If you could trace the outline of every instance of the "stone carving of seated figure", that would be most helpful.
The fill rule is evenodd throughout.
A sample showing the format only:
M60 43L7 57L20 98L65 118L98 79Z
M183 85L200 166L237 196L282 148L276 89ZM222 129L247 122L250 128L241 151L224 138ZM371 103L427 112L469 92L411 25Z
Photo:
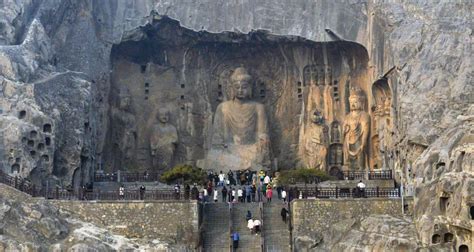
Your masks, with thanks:
M251 100L252 94L252 78L245 68L240 67L235 70L231 76L231 84L232 92L231 99L218 105L214 118L212 130L212 142L210 151L208 152L206 166L209 168L221 170L234 170L249 169L256 170L269 168L270 163L269 152L269 138L266 113L263 104Z

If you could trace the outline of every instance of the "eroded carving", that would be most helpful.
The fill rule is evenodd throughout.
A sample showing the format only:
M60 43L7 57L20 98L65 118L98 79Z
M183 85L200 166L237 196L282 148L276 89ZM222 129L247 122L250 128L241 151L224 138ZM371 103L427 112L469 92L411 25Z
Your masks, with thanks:
M324 123L324 119L320 111L315 109L309 114L310 122L305 128L303 132L302 137L300 137L300 156L302 161L302 165L307 168L315 168L323 170L327 169L326 168L326 161L328 140L328 132L327 127Z
M131 96L129 90L126 88L121 88L119 94L118 107L113 107L111 110L112 124L114 124L112 136L114 144L114 150L117 155L115 155L115 165L114 169L121 169L130 167L132 164L131 160L135 157L136 147L136 143L137 133L135 116L132 109L131 102Z
M151 135L150 140L150 145L152 160L152 164L154 169L161 171L171 166L178 141L178 134L177 130L174 126L169 123L170 117L170 113L168 109L164 108L160 108L157 114L157 123L154 124Z

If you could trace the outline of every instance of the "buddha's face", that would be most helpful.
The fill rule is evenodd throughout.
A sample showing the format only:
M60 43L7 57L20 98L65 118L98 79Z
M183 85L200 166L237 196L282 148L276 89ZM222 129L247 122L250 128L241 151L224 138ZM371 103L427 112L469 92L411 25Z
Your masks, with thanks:
M240 99L240 100L247 99L251 97L251 86L248 79L239 79L234 81L233 86L235 94L235 98Z
M358 97L350 97L349 100L350 106L350 110L353 111L362 110L362 100Z
M158 114L158 120L162 123L167 123L169 120L169 115L168 111L164 110L160 110Z
M310 118L313 123L318 124L322 124L323 122L323 117L319 111L315 111L311 114L311 118Z

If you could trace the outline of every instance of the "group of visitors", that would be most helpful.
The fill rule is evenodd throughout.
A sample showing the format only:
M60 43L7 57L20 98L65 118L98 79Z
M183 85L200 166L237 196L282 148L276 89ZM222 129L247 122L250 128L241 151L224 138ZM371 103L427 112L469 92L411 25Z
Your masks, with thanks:
M276 190L279 199L286 201L287 194L283 187L278 185L277 180L271 177L270 174L264 171L256 172L246 170L245 172L237 171L236 172L238 180L235 179L232 170L225 174L221 170L219 174L209 173L207 187L202 190L202 200L206 202L210 201L211 196L213 202L218 202L219 198L224 202L261 202L265 200L270 203L274 195L274 190ZM222 188L219 191L218 188Z
M261 231L261 221L257 219L253 219L252 216L252 214L250 210L248 210L246 216L247 226L252 234L255 233L257 236Z

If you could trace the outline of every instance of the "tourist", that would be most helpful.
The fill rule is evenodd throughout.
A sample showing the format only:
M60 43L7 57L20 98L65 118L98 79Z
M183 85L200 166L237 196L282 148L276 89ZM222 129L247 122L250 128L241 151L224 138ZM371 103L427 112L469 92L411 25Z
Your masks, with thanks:
M262 200L261 194L262 195L261 191L261 187L260 182L257 187L256 196L256 198L257 202L261 202Z
M239 188L237 191L238 201L240 202L244 202L242 201L243 193L242 188Z
M272 188L270 184L267 186L266 194L267 200L267 202L271 202L273 194Z
M357 193L359 197L365 197L365 190L366 186L362 181L361 179L357 185L357 192L359 193Z
M174 187L175 199L179 200L180 198L180 186L177 182Z
M192 188L191 191L191 196L193 200L199 200L199 192L196 186L196 183L194 183Z
M219 176L216 172L216 175L215 173L213 179L214 181L214 185L216 188L219 184Z
M242 189L242 192L243 190L241 202L245 202L246 200L246 191L244 186Z
M257 176L256 172L252 172L252 184L255 185L256 184L258 180L258 176Z
M218 193L217 189L214 189L214 192L213 199L216 204L218 200Z
M271 181L270 176L266 175L264 178L264 183L263 181L264 185L268 185Z
M213 188L212 181L209 181L207 187L208 195L211 195L213 191Z
M207 189L205 187L203 190L203 201L206 202L208 201L208 196L209 194Z
M260 182L264 183L263 182L265 177L265 172L262 170L260 170L259 173Z
M227 194L228 192L226 186L223 186L221 193L222 193L222 202L226 202Z
M251 210L247 210L246 221L249 221L247 220L252 219L252 215L250 211Z
M235 185L235 182L232 171L230 169L229 172L227 174L230 185Z
M186 200L189 200L190 196L190 193L191 189L189 185L189 184L186 183L185 186L184 196Z
M124 187L122 184L119 188L119 198L122 200L124 200L125 196L124 197L125 191Z
M139 189L140 195L140 200L144 200L145 191L146 189L144 185L142 184Z
M281 210L281 214L282 220L285 224L287 221L287 216L289 212L288 211L284 206Z
M211 184L214 178L213 170L212 172L211 170L208 174L208 180L207 178L208 182L211 182Z
M246 221L248 222L247 226L249 229L251 233L253 233L254 227L254 222L251 218Z
M236 251L238 247L239 243L239 237L240 239L238 232L233 232L231 236L233 244L233 250Z
M236 192L235 188L233 189L232 190L232 200L230 201L235 202L236 202Z
M287 192L283 189L282 188L281 194L281 198L282 198L284 202L286 202Z
M256 201L256 196L255 198L256 194L255 196L256 192L256 188L255 184L252 184L251 189L251 201L254 202Z
M218 176L219 180L219 184L217 185L221 186L224 186L225 178L225 176L221 170Z
M237 181L239 184L240 186L241 184L241 178L240 180L241 176L241 172L242 171L238 170L236 172L236 177Z
M251 198L252 192L251 187L250 185L246 185L245 189L245 193L247 202L251 202Z
M263 197L267 197L266 196L267 187L264 183L261 188L262 188L262 193Z
M231 186L230 189L228 191L228 202L232 202L233 199L232 194L232 190L233 190Z
M260 233L260 227L261 223L260 220L257 219L253 221L254 229L256 234Z

